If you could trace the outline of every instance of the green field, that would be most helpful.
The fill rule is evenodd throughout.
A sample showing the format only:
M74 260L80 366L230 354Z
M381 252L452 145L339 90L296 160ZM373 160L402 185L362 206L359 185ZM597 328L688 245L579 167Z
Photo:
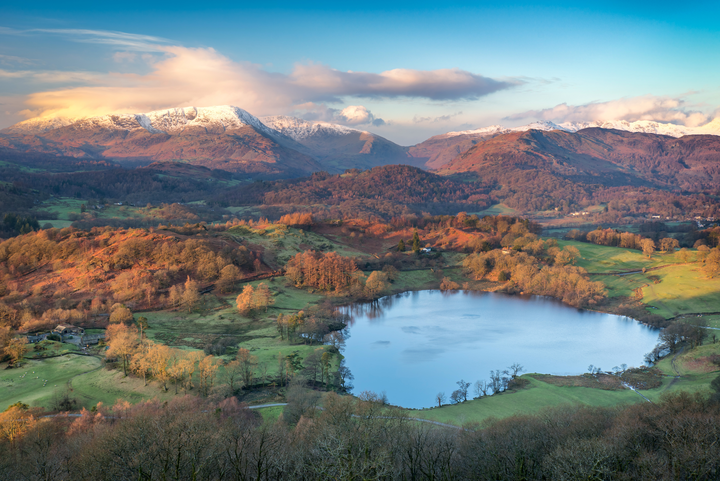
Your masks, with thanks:
M708 279L700 272L698 265L681 265L665 267L651 273L659 279L659 283L652 282L643 288L643 303L654 308L654 312L666 317L674 317L678 315L690 313L720 312L720 278Z
M40 360L26 360L20 368L4 370L0 371L0 410L4 410L8 405L21 401L33 406L43 405L47 406L54 393L64 389L67 382L84 373L100 369L101 365L100 359L87 356L67 355L62 357Z
M566 404L582 404L605 407L640 402L645 402L639 395L629 390L613 391L582 387L564 387L556 386L534 379L530 373L521 377L529 381L528 386L515 392L509 392L439 408L411 411L410 416L451 424L461 425L467 422L481 422L493 418L498 419L520 414L530 414L535 413L545 408Z
M569 245L576 247L580 252L581 257L576 264L591 273L603 273L636 271L666 265L680 263L676 253L670 254L654 253L652 257L648 258L639 251L625 248L611 247L573 241L562 241L558 242L561 247Z

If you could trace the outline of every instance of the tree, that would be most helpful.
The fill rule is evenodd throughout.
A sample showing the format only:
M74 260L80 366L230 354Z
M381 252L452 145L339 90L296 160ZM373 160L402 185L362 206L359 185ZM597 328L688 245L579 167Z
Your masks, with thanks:
M384 291L387 287L387 275L381 271L373 271L368 277L365 284L365 291L368 297L374 298Z
M474 383L474 389L475 397L479 398L479 397L487 395L487 392L490 386L489 385L485 380L481 381L479 380Z
M471 383L469 382L465 382L462 378L461 380L457 382L457 383L459 387L458 391L460 392L463 401L467 401L467 399L468 389Z
M24 357L28 350L27 345L27 338L21 337L23 338L14 338L9 341L6 346L4 350L5 354L11 358L11 364L15 365L19 365L22 361Z
M443 403L447 402L446 401L446 396L444 392L440 392L436 394L436 402L438 403L438 407L442 407Z
M132 323L133 319L133 315L130 309L123 305L116 305L117 307L113 306L113 309L110 315L109 322L113 324L119 323L128 324Z
M444 277L440 285L440 291L456 290L460 289L460 285L456 282L452 281L449 277Z
M198 366L198 371L200 383L200 391L203 396L207 397L211 391L218 368L218 364L214 361L214 357L212 355L208 355L199 361Z
M690 257L690 251L686 248L682 248L677 254L678 259L683 263L687 263L689 261Z
M672 238L664 238L660 240L660 250L667 253L671 253L675 251L675 249L679 248L679 240Z
M229 264L221 269L219 278L217 282L217 286L220 291L224 293L232 292L235 286L235 282L237 281L240 276L240 271L234 264Z
M463 397L460 389L453 391L450 397L451 403L456 404L462 402Z
M253 286L247 283L244 287L242 292L237 296L236 301L237 308L240 314L244 316L251 312L254 308L255 290Z
M398 252L405 252L406 248L404 240L401 239L398 244L397 248Z
M8 407L4 412L0 413L0 439L7 439L12 445L26 433L36 425L37 421L32 412L27 406L19 402Z
M242 374L240 366L240 362L236 359L224 365L224 376L230 388L231 395L235 395L238 382L241 378Z
M655 244L653 240L651 239L646 238L641 241L640 245L643 253L645 255L649 258L651 257L655 250Z
M141 338L144 337L144 331L148 329L149 327L148 321L146 317L140 315L136 321L136 323L140 330L140 334Z
M580 257L580 252L576 247L572 246L566 246L565 248L557 252L555 256L555 264L562 265L575 264L576 259Z
M184 291L181 298L181 301L185 307L188 312L192 312L197 306L201 298L198 288L197 283L188 276L184 286Z
M720 274L720 249L714 247L709 253L705 259L703 267L703 271L708 278L712 278Z
M121 323L119 324L111 324L106 331L106 342L108 346L106 353L107 358L117 357L121 360L123 367L124 375L127 376L127 372L130 360L135 353L138 347L138 332L135 326L128 327L127 325Z
M260 283L254 293L254 298L252 303L255 309L260 309L265 308L265 312L269 306L273 305L275 301L272 293L268 287L265 283Z
M413 252L417 254L420 250L420 241L419 236L417 230L415 230L413 234L412 240Z
M240 371L243 382L246 387L251 386L255 373L255 368L257 365L257 357L250 354L249 350L244 348L239 348L236 357L239 364Z
M513 363L509 368L509 370L511 374L513 379L517 377L517 375L523 371L524 371L524 367L518 363Z

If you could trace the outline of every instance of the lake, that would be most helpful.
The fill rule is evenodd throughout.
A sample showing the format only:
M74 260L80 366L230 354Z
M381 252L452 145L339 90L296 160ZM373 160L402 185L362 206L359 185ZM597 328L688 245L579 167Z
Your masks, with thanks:
M586 372L590 363L607 371L624 363L630 367L643 365L644 354L652 350L658 341L659 332L626 317L576 309L551 298L465 291L453 292L426 290L385 297L375 302L346 307L345 311L352 315L345 351L346 364L355 377L353 381L355 395L367 390L386 394L390 403L410 408L432 407L438 392L445 392L448 400L460 379L473 383L477 380L490 380L490 370L505 370L514 363L520 363L529 372L563 375L575 375Z

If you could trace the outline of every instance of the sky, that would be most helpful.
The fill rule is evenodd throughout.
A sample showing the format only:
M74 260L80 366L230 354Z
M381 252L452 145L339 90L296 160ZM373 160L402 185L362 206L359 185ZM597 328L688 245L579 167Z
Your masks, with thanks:
M257 116L284 115L339 123L375 133L403 145L411 145L437 134L492 125L519 126L535 121L652 120L699 127L715 118L720 100L720 2L696 1L681 5L664 1L532 2L390 2L222 2L128 2L4 2L0 9L0 129L33 117L79 117L117 113L134 113L188 106L235 105Z

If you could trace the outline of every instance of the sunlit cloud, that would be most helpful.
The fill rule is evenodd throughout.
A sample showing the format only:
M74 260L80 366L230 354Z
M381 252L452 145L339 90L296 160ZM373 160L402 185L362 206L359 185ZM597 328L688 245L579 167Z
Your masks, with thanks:
M603 102L596 102L574 106L563 103L551 108L539 110L531 110L506 117L507 120L521 120L530 118L541 120L548 120L559 123L577 121L600 121L623 120L629 121L646 120L673 123L693 127L708 123L709 117L701 112L689 109L682 98L677 97L645 95Z
M474 99L517 85L513 81L492 79L457 69L446 69L427 71L399 69L379 73L355 72L342 72L323 65L296 65L290 74L268 72L261 65L231 60L211 48L188 48L180 46L157 46L164 55L145 58L151 70L148 74L131 74L111 73L89 76L87 85L33 93L27 98L28 109L22 113L26 116L59 116L76 117L124 112L140 112L171 107L229 104L238 106L258 115L268 115L291 112L304 105L343 102L349 98L390 98L405 97L435 100L453 100ZM347 124L384 123L363 106L354 105L339 112L328 109L326 113ZM135 60L131 54L116 54L115 61ZM69 78L74 73L65 73Z

